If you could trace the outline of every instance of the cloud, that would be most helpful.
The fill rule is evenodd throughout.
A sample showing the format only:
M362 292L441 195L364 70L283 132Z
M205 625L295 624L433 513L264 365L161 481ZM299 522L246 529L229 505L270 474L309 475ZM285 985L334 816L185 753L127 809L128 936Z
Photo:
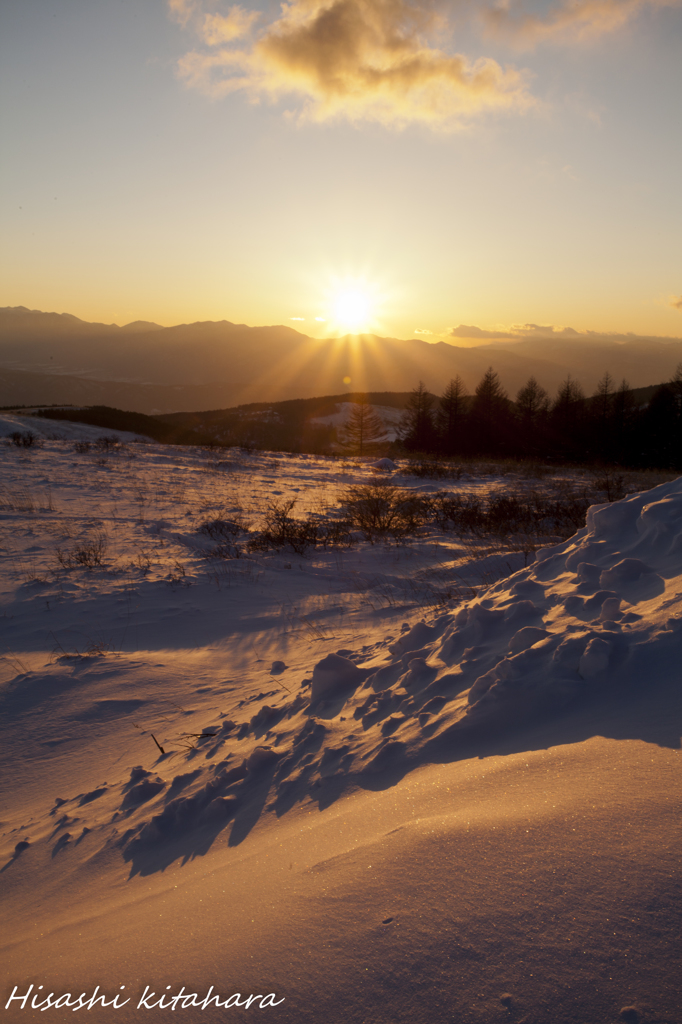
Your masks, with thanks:
M227 15L213 14L208 14L204 16L201 32L204 42L212 46L242 38L248 34L254 23L261 16L259 11L248 12L238 5L233 5Z
M187 26L190 21L195 15L199 9L199 3L195 0L168 0L168 5L169 13L172 19L180 24L183 28Z
M221 45L233 28L249 33L256 17L235 5L227 16L199 15L198 0L169 0L172 17L185 27L191 23L209 49L191 51L178 61L178 72L188 85L215 97L242 90L255 100L265 95L273 101L292 94L302 101L300 117L318 122L341 117L352 121L369 120L397 128L417 122L439 128L458 128L490 111L525 111L536 104L528 90L528 73L484 57L472 60L463 55L447 53L431 44L434 35L443 35L448 26L430 1L418 3L413 0L290 0L282 5L281 15L264 27L254 39L240 48Z
M670 305L674 308L682 311L682 295L677 297L673 296L670 301Z
M293 321L300 321L302 322L306 319L302 317L290 317L289 319Z
M488 331L472 325L465 325L461 324L450 331L450 336L454 337L470 339L479 338L483 340L490 339L511 338L515 336L508 332L500 331Z
M431 335L432 331L425 329L415 329L413 334L422 335Z
M550 8L546 15L540 16L523 13L520 0L513 0L488 9L483 15L489 30L513 42L520 48L531 49L542 43L574 44L587 42L620 29L645 9L649 8L681 6L682 0L567 0Z
M553 325L539 325L531 323L520 325L512 325L511 330L515 335L524 337L533 336L548 337L546 336L578 337L580 332L570 327L557 327Z
M205 12L201 0L167 0L170 17L185 29L191 24L197 34L208 47L232 42L247 35L254 24L261 16L259 11L247 11L237 3L229 7L226 14Z
M511 325L508 330L502 329L492 331L483 329L476 326L461 324L457 327L452 329L449 336L466 339L497 340L519 340L532 337L545 338L549 337L560 338L579 338L581 333L570 327L557 327L553 325L540 325L531 323Z

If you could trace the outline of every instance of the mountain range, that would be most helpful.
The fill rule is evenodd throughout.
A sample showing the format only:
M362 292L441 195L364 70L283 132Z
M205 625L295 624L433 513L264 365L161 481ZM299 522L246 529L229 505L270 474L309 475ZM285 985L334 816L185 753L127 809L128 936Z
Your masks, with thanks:
M512 398L532 374L553 395L569 373L590 393L607 369L618 383L623 377L635 388L668 379L682 360L682 339L615 335L537 329L528 335L491 338L477 328L455 328L451 341L435 343L364 335L318 340L283 325L255 327L225 321L208 321L167 327L141 320L122 326L86 322L70 314L46 313L21 306L0 308L0 405L62 404L105 404L148 414L217 409L252 402L269 402L354 391L410 391L421 379L432 392L440 394L450 379L459 373L470 393L491 364ZM478 331L484 342L465 347L456 344L464 332Z

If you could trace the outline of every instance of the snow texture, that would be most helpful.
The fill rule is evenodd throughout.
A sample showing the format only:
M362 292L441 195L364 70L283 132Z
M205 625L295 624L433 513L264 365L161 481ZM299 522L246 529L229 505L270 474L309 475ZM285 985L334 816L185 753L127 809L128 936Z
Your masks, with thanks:
M315 802L321 812L350 792L387 788L418 767L492 735L508 734L602 696L616 702L661 681L678 679L682 655L682 479L589 510L585 527L566 542L540 550L535 561L487 587L420 608L404 601L406 577L414 595L431 541L411 549L367 544L345 554L323 552L306 561L285 553L212 557L216 542L198 521L230 523L231 539L270 493L305 495L305 487L330 488L347 482L347 471L330 462L230 454L229 469L205 470L206 457L144 444L136 455L136 477L119 455L78 479L76 461L53 441L45 449L29 454L8 449L5 487L30 479L35 501L23 516L25 548L7 554L10 541L18 545L19 497L6 502L6 552L10 569L3 590L6 677L0 693L4 724L6 778L17 793L5 821L6 871L41 854L87 876L89 863L129 865L130 878L151 876L208 852L224 831L228 849L241 844L266 818L274 824ZM31 557L45 561L49 544L37 536L39 513L51 544L62 549L107 532L105 564L43 572ZM357 465L353 472L368 480L373 467ZM51 485L50 503L34 495ZM150 501L151 483L165 497ZM443 546L437 549L442 578Z

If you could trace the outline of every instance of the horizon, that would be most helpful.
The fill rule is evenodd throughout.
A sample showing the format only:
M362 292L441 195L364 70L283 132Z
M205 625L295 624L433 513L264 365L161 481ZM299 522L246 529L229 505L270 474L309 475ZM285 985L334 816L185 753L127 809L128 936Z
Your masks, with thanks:
M580 331L568 326L526 324L511 324L494 331L488 331L476 325L459 325L446 336L432 337L416 336L398 337L383 335L376 332L347 332L342 334L318 336L307 334L305 330L286 322L248 324L222 317L216 320L200 319L169 324L163 324L138 318L122 323L98 319L88 320L69 311L46 310L19 305L0 306L0 311L11 312L19 311L47 315L63 316L96 326L128 328L138 324L163 329L225 323L231 326L253 329L283 327L316 341L346 341L354 339L362 340L374 338L382 340L421 341L431 345L446 344L456 348L482 347L503 342L516 343L530 338L546 340L612 340L616 343L626 343L630 340L649 339L659 341L682 341L682 335L639 335L634 332L598 331L588 329Z

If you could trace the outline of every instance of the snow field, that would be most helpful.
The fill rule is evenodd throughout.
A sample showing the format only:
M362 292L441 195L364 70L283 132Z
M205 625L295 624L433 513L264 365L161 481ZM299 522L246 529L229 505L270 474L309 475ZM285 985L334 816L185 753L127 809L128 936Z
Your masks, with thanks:
M648 743L667 779L675 777L682 635L682 480L590 509L585 527L569 540L540 550L529 566L519 550L495 551L434 530L423 530L407 545L357 540L352 548L209 557L217 542L201 526L214 521L257 524L269 500L297 498L300 514L334 515L340 489L377 478L370 463L140 445L81 451L49 439L38 451L3 447L2 520L3 775L8 785L3 816L3 872L15 924L5 952L18 980L75 971L85 984L107 955L124 981L159 975L156 946L176 973L185 962L202 982L219 971L211 944L228 949L239 976L258 986L273 976L287 998L277 1020L433 1020L444 989L459 1022L503 1020L513 1004L532 1021L604 1021L605 999L630 992L619 966L594 995L582 966L561 967L565 954L536 952L552 976L539 982L508 955L509 942L530 951L527 928L550 930L568 909L550 885L549 870L574 871L570 816L597 811L583 838L595 848L609 829L622 836L639 819L632 887L666 903L659 872L673 877L664 815L654 829L631 775ZM608 949L607 915L616 897L609 871L627 872L626 854L600 866L599 921L579 902L575 928L601 936L588 955L592 974ZM179 915L194 915L198 901L221 904L223 918L202 917L195 945L175 928L152 941L159 901L169 900ZM647 784L655 818L672 792L651 772ZM642 967L648 999L657 984L670 1011L672 991ZM607 800L600 775L609 760L621 773ZM523 739L547 720L558 723L551 742ZM532 885L544 894L533 916L518 910ZM414 949L423 950L421 1000L414 1001ZM449 982L440 935L457 936ZM379 959L364 946L373 932L392 943ZM373 966L374 987L357 985L362 957ZM73 936L68 964L60 963L60 933ZM492 894L502 875L518 904ZM396 477L407 489L437 490L436 484ZM615 747L620 734L638 739L637 751ZM331 905L336 921L328 941L322 922ZM499 480L466 481L467 489L499 487ZM527 824L543 857L535 869ZM662 692L670 708L669 733L661 720ZM265 948L255 971L245 951ZM504 937L499 948L491 939L495 919ZM492 842L497 827L504 829L505 846ZM581 875L581 901L593 884ZM211 878L228 870L219 892ZM488 966L496 962L494 1000ZM657 956L671 967L668 945Z

